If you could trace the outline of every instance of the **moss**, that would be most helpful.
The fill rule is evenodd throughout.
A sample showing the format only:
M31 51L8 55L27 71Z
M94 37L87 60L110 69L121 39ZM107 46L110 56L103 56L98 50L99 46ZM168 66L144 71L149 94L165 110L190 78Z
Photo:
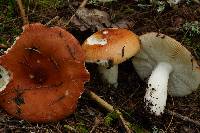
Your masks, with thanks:
M113 111L115 112L108 113L106 117L104 119L104 124L107 126L111 126L112 125L114 121L116 121L117 118L118 120L118 116L117 112Z
M89 131L83 122L81 122L77 124L76 127L76 131L78 131L80 133L89 133Z

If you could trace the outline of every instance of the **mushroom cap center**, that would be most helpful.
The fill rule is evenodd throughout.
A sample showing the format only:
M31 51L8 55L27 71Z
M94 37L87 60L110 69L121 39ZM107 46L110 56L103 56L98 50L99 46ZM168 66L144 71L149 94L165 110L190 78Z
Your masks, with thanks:
M35 84L43 84L47 81L48 77L48 75L45 69L41 67L38 67L34 69L30 72L29 77Z

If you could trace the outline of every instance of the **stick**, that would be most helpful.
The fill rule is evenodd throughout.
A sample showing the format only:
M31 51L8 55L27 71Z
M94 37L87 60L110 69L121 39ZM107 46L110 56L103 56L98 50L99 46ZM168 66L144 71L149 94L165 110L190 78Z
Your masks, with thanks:
M0 44L0 48L8 48L8 46L4 44Z
M60 17L58 16L56 16L53 18L44 25L49 25L54 22L58 20Z
M83 0L81 4L80 5L77 10L81 8L85 7L86 3L87 5L88 0ZM75 15L74 13L66 24L65 26L69 25L69 24L71 21L76 15L76 12Z
M94 122L94 126L92 128L89 133L93 133L96 127L100 124L100 120L96 117Z
M84 1L80 4L79 8L85 7L88 1L89 0L82 0Z
M19 7L21 18L22 16L23 22L24 25L30 23L28 21L28 17L26 16L24 8L21 0L16 0Z
M181 119L184 121L190 122L198 126L200 126L200 122L192 119L186 116L184 116L178 113L168 110L166 110L166 113Z
M95 92L89 91L89 94L91 98L97 102L103 107L110 112L113 112L114 110L113 106L108 103L94 93Z
M200 4L200 1L198 0L191 0L194 2L198 4Z
M64 129L65 128L73 133L77 133L76 129L68 125L64 125Z
M87 92L89 93L90 97L98 103L103 107L110 112L116 111L117 115L118 114L121 121L127 133L133 133L129 128L130 123L126 121L123 117L121 112L119 110L115 110L112 105L111 105L102 99L93 92L91 91Z

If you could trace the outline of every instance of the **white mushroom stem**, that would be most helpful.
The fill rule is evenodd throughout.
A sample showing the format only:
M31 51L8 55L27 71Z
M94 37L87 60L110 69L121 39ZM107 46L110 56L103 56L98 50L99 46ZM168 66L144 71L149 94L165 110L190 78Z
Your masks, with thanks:
M102 73L102 78L107 82L112 85L116 88L117 88L118 84L118 80L117 82L118 78L118 65L114 65L110 68L108 70L108 67L100 65L99 64L98 69L100 73L101 75Z
M164 111L166 105L167 95L168 82L169 76L173 69L171 65L168 63L164 62L160 62L153 71L148 81L148 88L146 89L146 93L144 99L144 100L146 104L146 108L153 114L157 115L157 116L161 115Z

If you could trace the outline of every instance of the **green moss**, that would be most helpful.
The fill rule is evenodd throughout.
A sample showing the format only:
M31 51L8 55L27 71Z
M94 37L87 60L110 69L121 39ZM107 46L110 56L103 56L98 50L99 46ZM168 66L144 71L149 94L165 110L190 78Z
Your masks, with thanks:
M77 124L75 130L76 128L76 132L77 131L80 133L89 133L89 131L83 122L81 122Z
M104 124L107 126L111 126L112 125L115 120L116 122L116 118L117 120L119 116L117 113L118 112L113 111L113 112L107 114L107 115L104 119Z

